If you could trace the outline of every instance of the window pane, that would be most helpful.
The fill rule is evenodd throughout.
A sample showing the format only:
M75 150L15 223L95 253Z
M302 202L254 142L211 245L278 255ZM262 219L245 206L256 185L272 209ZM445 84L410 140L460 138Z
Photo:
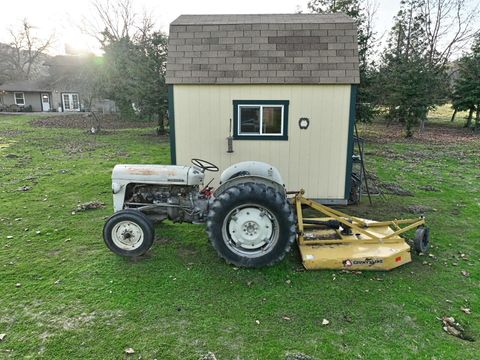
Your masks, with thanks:
M72 94L72 101L73 109L78 110L79 108L78 95L76 94Z
M263 107L263 133L268 134L282 134L281 122L282 112L281 107Z
M22 93L16 93L14 94L15 96L15 103L18 105L24 105L25 103L24 98L24 94Z
M64 94L63 97L64 103L64 107L67 111L68 110L70 109L70 105L69 96L68 94Z
M251 133L260 134L260 107L240 107L240 133Z

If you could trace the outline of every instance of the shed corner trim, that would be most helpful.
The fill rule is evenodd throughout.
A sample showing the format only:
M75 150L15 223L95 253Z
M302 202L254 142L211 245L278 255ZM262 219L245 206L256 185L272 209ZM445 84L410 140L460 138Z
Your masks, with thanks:
M167 95L168 101L168 114L169 132L170 148L171 164L176 166L176 153L175 130L175 125L174 102L174 84L169 84L167 89L169 94Z
M350 105L349 115L348 138L347 157L346 166L345 185L345 189L344 198L348 201L350 195L352 183L352 178L353 154L354 140L353 136L355 123L356 102L357 88L356 84L351 84Z

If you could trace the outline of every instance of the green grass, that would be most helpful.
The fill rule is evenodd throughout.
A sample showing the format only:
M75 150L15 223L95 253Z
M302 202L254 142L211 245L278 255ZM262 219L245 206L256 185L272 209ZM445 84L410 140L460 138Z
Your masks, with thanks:
M383 181L396 182L415 193L414 197L374 198L374 208L364 204L347 210L378 219L411 216L406 209L408 205L424 205L433 208L427 214L435 257L415 257L414 262L390 272L342 273L338 271L303 272L297 249L275 267L257 270L234 269L219 259L209 243L203 226L167 223L157 226L157 240L148 256L141 260L133 261L115 256L104 246L101 233L105 218L111 214L110 173L116 163L169 163L168 143L151 136L153 129L128 129L94 137L81 130L31 127L28 116L0 116L0 144L10 144L0 149L0 333L8 334L0 344L0 358L69 359L116 359L120 358L167 359L197 359L211 350L218 359L284 359L287 354L299 352L320 359L388 359L407 358L430 359L477 359L480 349L479 342L466 342L445 333L438 318L449 314L459 320L476 339L480 337L480 238L479 139L463 143L434 144L418 141L371 142L367 144L369 170L376 173ZM77 204L98 199L108 204L105 209L71 213ZM430 184L441 192L427 192L417 187ZM461 306L473 309L471 316L461 312ZM136 351L131 357L123 353L129 346ZM32 186L29 192L16 191L20 186ZM370 126L378 132L386 129L375 124ZM470 272L470 277L461 276L461 269ZM331 322L327 327L320 324L324 318ZM448 123L449 116L434 121ZM466 254L469 260L460 259L459 252ZM389 150L389 159L384 157L385 150Z

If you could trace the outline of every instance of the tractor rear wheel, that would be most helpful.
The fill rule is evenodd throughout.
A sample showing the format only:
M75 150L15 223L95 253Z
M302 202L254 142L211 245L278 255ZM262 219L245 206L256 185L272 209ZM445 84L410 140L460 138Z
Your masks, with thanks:
M227 262L240 267L258 267L269 266L281 261L288 252L296 237L296 225L293 210L285 195L266 185L254 183L245 183L230 187L218 197L214 201L210 208L207 221L207 230L211 243L221 257Z
M150 220L142 212L128 209L117 212L108 219L104 226L103 233L104 240L108 248L117 255L133 257L142 255L148 251L153 244L154 236L154 229Z

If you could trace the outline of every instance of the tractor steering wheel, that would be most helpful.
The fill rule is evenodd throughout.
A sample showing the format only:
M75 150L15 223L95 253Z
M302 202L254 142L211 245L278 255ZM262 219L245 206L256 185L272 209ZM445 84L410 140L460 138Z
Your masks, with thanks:
M191 159L191 163L195 166L200 168L203 172L205 171L218 172L219 170L219 168L215 165L205 160L200 159L196 158L192 158L194 159Z

